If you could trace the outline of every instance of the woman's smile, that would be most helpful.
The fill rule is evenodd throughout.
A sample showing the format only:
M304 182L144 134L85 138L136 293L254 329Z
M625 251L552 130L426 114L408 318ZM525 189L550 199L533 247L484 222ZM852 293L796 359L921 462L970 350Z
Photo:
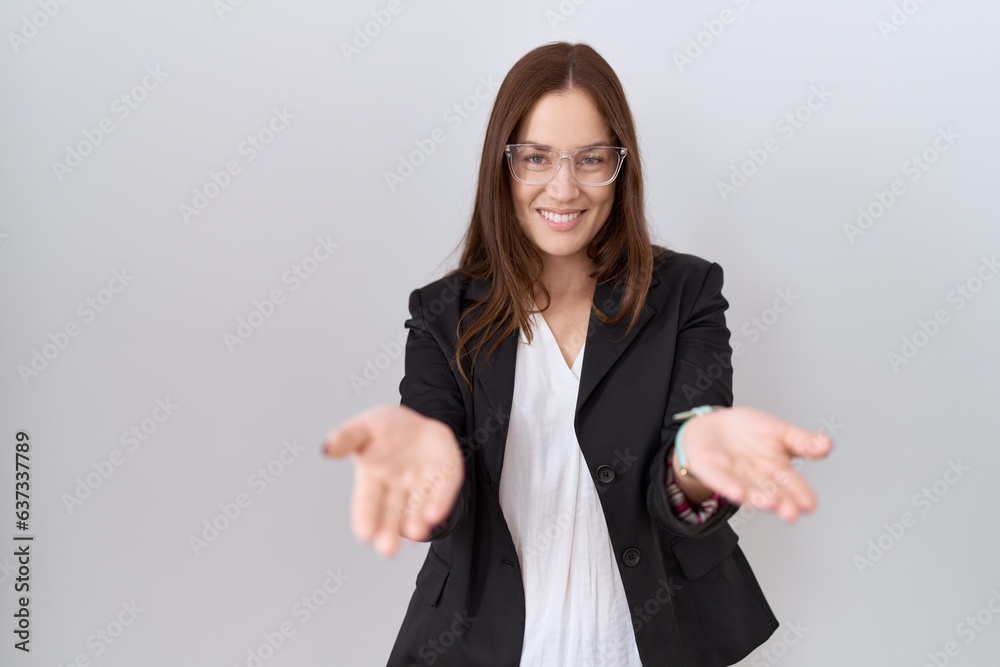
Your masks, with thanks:
M537 210L541 217L548 225L552 229L558 231L569 231L576 228L582 219L586 209L569 210L567 209L553 209L539 208Z

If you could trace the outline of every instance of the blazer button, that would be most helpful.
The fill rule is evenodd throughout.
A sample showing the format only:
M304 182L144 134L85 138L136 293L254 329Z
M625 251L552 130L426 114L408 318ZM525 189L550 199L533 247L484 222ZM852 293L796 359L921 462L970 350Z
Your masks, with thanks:
M641 554L639 550L635 548L628 548L623 554L623 560L626 565L631 567L637 565L640 559Z
M612 467L606 465L602 465L597 468L597 475L598 479L601 483L608 484L614 480L616 475Z

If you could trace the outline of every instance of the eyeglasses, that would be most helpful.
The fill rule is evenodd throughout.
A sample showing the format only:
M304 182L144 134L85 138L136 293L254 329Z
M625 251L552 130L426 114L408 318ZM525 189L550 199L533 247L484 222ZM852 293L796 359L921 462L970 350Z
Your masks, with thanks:
M570 159L570 170L576 181L585 186L600 186L607 185L615 181L628 150L623 147L601 146L586 146L573 151L559 151L547 146L531 144L510 144L505 146L505 154L512 174L518 181L530 185L543 185L552 181L556 176L564 158Z

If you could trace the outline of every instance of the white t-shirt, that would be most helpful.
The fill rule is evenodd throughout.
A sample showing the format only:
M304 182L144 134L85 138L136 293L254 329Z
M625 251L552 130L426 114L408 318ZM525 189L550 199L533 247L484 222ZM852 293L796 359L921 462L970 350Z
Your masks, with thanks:
M512 406L498 496L520 560L525 595L526 615L521 667L550 667L557 664L578 667L642 667L632 627L629 607L599 497L578 442L573 424L585 343L570 369L543 315L531 314L534 339L530 345L523 330L518 343Z

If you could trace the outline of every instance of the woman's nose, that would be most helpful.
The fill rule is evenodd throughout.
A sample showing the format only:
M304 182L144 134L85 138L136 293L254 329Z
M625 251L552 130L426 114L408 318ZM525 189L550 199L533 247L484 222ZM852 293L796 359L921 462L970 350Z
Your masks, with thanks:
M552 181L547 186L548 194L556 199L568 201L577 197L578 193L578 185L572 173L569 158L564 156L559 161L556 174ZM566 163L562 164L565 159Z

